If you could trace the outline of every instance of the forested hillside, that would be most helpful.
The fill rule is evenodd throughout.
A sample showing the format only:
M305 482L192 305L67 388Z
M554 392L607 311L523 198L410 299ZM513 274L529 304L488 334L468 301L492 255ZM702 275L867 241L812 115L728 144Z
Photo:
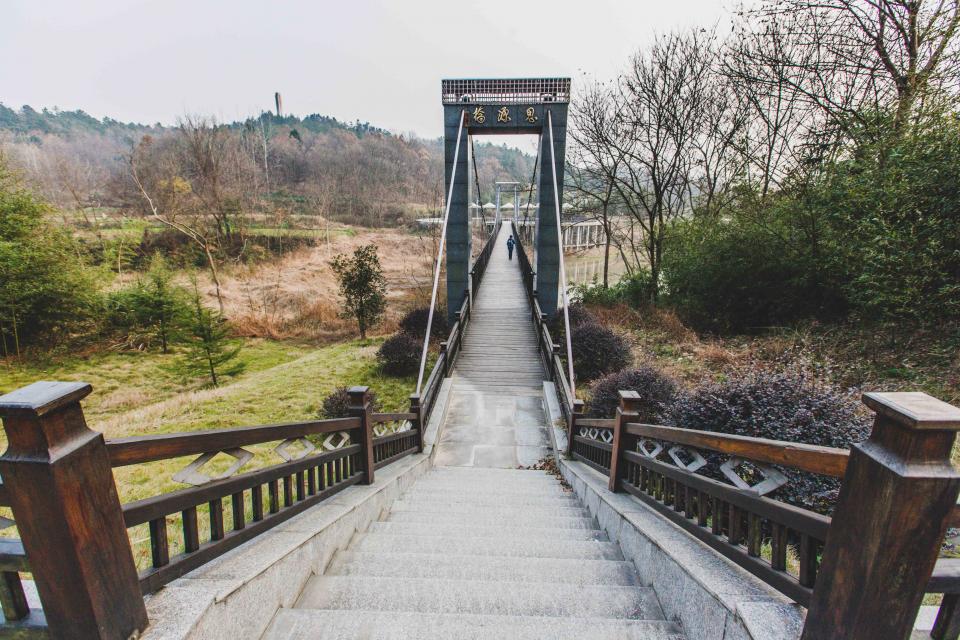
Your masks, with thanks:
M81 110L35 109L28 105L16 110L0 104L0 143L13 167L20 169L31 186L53 204L64 210L91 211L107 208L133 214L149 214L145 196L132 176L137 167L152 179L179 189L177 208L216 208L226 216L278 212L313 215L370 226L391 226L437 208L442 198L442 145L440 139L428 140L392 133L365 122L346 122L316 113L305 117L279 116L267 112L240 122L218 123L213 118L185 116L174 125L124 123L107 117L99 120ZM485 143L477 145L477 164L485 200L491 198L494 179L529 181L535 159L512 148Z

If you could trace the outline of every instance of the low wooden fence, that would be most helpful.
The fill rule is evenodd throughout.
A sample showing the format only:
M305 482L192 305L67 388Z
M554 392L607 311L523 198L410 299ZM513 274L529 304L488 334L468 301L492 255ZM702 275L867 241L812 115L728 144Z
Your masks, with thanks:
M866 394L865 401L877 415L870 440L849 450L645 424L636 419L637 392L621 391L621 404L613 420L574 416L570 434L571 456L609 477L609 490L629 493L724 556L809 609L803 637L807 640L833 638L908 638L924 593L946 593L932 638L955 639L960 633L957 601L960 593L960 560L938 558L947 527L958 524L957 501L960 479L950 460L955 433L960 429L960 410L922 394ZM767 497L789 481L783 469L843 479L833 518ZM703 474L713 464L726 483Z
M0 600L6 620L0 635L64 638L129 638L147 625L143 596L354 484L372 484L377 469L422 449L422 416L417 408L405 413L374 413L367 387L350 388L350 415L338 419L105 440L86 426L80 402L92 389L87 384L38 382L0 398L0 409L10 446L0 461L0 505L11 507L15 519L1 524L18 527L20 539L0 539ZM111 468L198 456L172 477L187 488L120 505ZM151 566L137 572L128 531L147 526ZM253 471L238 473L255 455L244 447L277 443L271 450L282 462ZM44 610L30 610L18 572L31 572ZM208 463L221 453L234 458L226 470L209 471Z

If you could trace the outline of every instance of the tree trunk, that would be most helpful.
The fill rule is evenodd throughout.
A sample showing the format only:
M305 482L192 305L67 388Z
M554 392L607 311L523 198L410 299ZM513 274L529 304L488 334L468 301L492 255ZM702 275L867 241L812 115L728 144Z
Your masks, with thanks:
M215 285L215 290L218 302L220 314L224 314L224 306L221 291L221 285L216 265L208 244L204 243L202 245L208 260L208 262Z

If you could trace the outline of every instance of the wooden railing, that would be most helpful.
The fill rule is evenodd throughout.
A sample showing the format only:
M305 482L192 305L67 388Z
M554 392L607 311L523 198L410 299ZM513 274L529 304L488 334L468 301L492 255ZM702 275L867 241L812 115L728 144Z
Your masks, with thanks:
M922 394L867 394L863 400L877 415L870 440L849 450L645 424L636 419L637 392L621 391L621 402L614 419L573 418L571 456L607 476L610 490L628 492L726 557L809 609L803 636L805 640L836 638L908 638L925 592L946 594L932 636L936 640L956 639L960 633L960 560L937 559L947 526L956 523L960 478L949 460L956 432L960 427L960 410ZM842 479L840 495L832 518L767 497L789 481L784 469Z
M328 420L105 440L86 426L80 402L92 389L84 383L35 383L0 398L0 410L10 447L0 460L3 481L0 504L11 508L18 531L21 539L0 539L0 599L7 622L0 627L0 635L33 635L60 638L129 638L147 626L143 596L356 483L372 484L377 469L422 449L422 418L419 410L402 413L373 413L367 387L351 387L349 417ZM111 468L186 457L199 456L172 477L189 487L121 505ZM283 462L247 473L238 473L255 455L245 447L269 443ZM150 566L137 573L128 529L148 529ZM44 611L29 610L18 571L32 573ZM221 453L235 459L227 470L209 471L207 464Z

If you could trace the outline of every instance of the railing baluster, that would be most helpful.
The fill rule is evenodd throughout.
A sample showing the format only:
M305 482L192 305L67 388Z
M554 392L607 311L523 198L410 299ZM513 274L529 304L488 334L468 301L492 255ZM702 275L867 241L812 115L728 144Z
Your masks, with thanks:
M283 479L284 507L291 507L294 501L293 488L293 476L287 474Z
M20 573L13 571L0 572L0 604L4 617L8 621L15 621L24 619L29 615L30 609L19 574Z
M244 494L242 491L232 494L231 499L233 526L233 530L239 530L244 529L246 525L245 510L245 503Z
M930 633L930 637L934 640L956 640L960 635L960 594L944 594L933 628Z
M723 501L717 497L712 497L712 513L711 532L717 536L722 536L723 532L723 514L725 511Z
M771 566L774 570L781 571L786 571L787 566L786 562L787 554L787 529L783 524L772 523L771 551Z
M742 510L730 503L729 509L728 540L730 544L735 545L739 544L743 538L742 525L743 514Z
M799 573L798 580L802 586L812 587L816 579L817 571L817 543L809 534L801 534L800 538L799 553Z
M258 484L252 488L251 492L252 512L252 518L254 522L262 521L264 517L263 498L263 486Z
M279 512L280 506L280 495L279 480L275 479L268 483L269 499L269 513L273 514Z
M152 567L161 567L169 564L169 545L166 518L162 517L150 521L149 526L149 534L151 547Z
M753 513L748 513L747 518L747 534L746 545L748 555L752 557L759 557L761 552L762 538L761 518Z
M184 542L184 550L188 553L198 550L200 545L197 508L194 506L182 511L182 522Z
M211 540L222 540L225 534L224 527L223 506L222 499L218 498L209 502L209 516L211 532Z

